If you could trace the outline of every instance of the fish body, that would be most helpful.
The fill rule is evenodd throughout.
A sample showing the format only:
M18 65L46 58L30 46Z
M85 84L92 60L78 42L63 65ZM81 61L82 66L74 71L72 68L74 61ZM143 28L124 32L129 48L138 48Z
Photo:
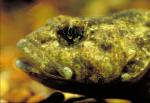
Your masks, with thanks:
M24 38L19 41L17 45L25 55L24 58L17 60L17 65L20 67L30 75L50 87L52 86L57 89L71 91L70 89L68 90L63 87L58 87L61 83L68 86L68 85L77 86L76 84L80 83L89 87L89 85L103 88L103 84L105 88L105 85L113 83L118 84L117 83L124 87L128 83L135 84L143 79L147 75L146 83L149 83L150 67L150 11L138 10L130 10L126 11L123 11L109 16L93 18L87 17L81 17L59 16L54 18L50 20L47 24L35 31L31 33ZM85 93L81 90L73 90L73 92L80 92ZM68 81L67 84L63 82ZM54 81L58 84L55 85Z

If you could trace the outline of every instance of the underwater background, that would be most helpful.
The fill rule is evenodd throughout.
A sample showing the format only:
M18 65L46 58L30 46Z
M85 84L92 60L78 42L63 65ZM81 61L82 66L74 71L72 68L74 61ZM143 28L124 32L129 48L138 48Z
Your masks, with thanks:
M56 90L48 88L37 82L33 80L26 74L16 67L15 64L16 59L20 56L20 54L16 47L16 43L18 40L34 30L45 24L49 18L52 18L59 15L82 16L94 17L95 16L102 16L123 10L135 8L142 9L150 10L150 0L0 0L0 103L37 103L43 100L53 93L57 91ZM107 99L106 101L109 103L131 103L131 102L127 100ZM63 93L66 99L77 97L80 97L77 94Z

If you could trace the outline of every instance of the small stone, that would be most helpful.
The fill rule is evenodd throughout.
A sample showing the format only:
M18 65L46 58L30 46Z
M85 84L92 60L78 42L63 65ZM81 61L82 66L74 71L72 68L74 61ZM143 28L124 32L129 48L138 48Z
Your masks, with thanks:
M45 97L41 96L40 94L36 94L36 95L30 97L27 101L27 103L37 103L43 100L44 100Z

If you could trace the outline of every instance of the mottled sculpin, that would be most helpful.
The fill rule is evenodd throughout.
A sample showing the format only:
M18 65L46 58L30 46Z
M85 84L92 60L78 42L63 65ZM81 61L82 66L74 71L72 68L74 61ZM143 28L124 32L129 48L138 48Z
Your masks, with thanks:
M100 88L101 95L105 97L105 95L108 91L108 96L114 93L109 93L109 90L124 90L124 95L127 91L126 90L132 91L132 88L127 88L131 85L141 82L146 81L149 85L150 79L149 80L150 72L149 73L150 66L150 11L138 10L127 10L129 11L124 11L104 17L97 17L99 18L91 17L92 18L84 17L58 16L48 21L48 23L42 27L26 36L18 42L17 47L22 50L25 56L17 60L16 64L26 72L34 78L46 85L53 88L65 91L86 94L85 92L91 92L90 95L94 95L94 90L89 90L83 88L87 87L89 88L94 87L96 92ZM115 86L109 86L109 84L113 84ZM104 93L101 91L106 90ZM78 86L80 84L83 86Z

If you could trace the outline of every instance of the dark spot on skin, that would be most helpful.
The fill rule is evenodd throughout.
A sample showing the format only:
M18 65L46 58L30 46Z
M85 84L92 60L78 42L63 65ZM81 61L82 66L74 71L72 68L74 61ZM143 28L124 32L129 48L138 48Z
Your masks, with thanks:
M103 84L104 82L104 78L100 76L99 75L98 82L99 84Z
M68 45L74 44L74 43L79 41L83 38L84 32L84 31L83 27L78 26L74 26L70 27L71 26L65 26L65 27L58 30L57 33L61 39L62 37L66 42L67 40Z
M88 21L88 26L91 27L92 25L96 25L99 24L99 20L95 18L91 19Z
M145 26L150 27L150 21L148 22L147 23L146 21Z
M148 40L150 40L148 36L149 35L145 35L148 37L146 39L141 37L140 38L136 38L136 42L139 48L145 47L148 43L149 44L150 41Z
M113 25L114 23L112 19L110 18L104 18L106 19L102 19L101 23L110 24L108 25Z
M41 44L43 44L47 42L45 40L41 40Z
M124 67L122 71L124 73L130 72L132 70L130 70L134 64L138 63L137 62L136 60L132 60L128 62Z
M114 16L115 19L122 18L120 17L127 18L125 17L132 19L136 18L137 16L141 16L141 14L140 13L135 11L136 10L129 10L131 11L126 12L128 11L117 13L119 14L115 15Z
M150 32L146 34L146 36L149 40L150 39Z
M96 31L92 30L91 29L90 34L94 34L95 32Z
M44 44L50 41L50 38L46 38L44 39L43 39L39 42L42 44Z
M100 19L94 18L90 19L88 22L88 26L90 27L94 25L98 25L103 23L108 24L114 24L112 19L110 18L104 18L106 19L102 18Z
M120 28L119 33L121 36L125 36L128 32L125 30L121 29Z
M113 19L121 19L119 18L126 20L128 22L135 24L140 22L143 21L142 16L143 15L139 12L136 12L136 10L128 10L130 11L121 12L113 16Z
M103 43L99 46L105 51L109 51L112 47L113 46L109 43Z

